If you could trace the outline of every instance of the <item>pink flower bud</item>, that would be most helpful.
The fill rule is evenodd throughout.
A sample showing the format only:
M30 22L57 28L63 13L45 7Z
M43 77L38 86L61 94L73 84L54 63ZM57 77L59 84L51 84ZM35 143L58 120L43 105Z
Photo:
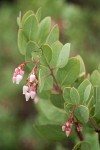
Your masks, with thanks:
M66 136L68 137L70 135L71 129L69 127L66 131Z
M18 73L19 69L17 68L15 68L15 73Z
M31 91L30 93L31 97L31 99L34 99L36 95L36 92L35 91Z
M20 75L24 76L22 75L24 75L24 71L22 70L20 70Z
M26 101L28 101L30 97L31 96L29 92L26 92L25 95Z
M29 87L25 85L23 87L23 94L24 94L28 91Z
M35 76L36 75L32 74L30 76L30 82L33 82L35 80Z
M66 125L68 128L70 124L69 125L69 121L68 122L67 120Z
M17 75L16 78L16 84L19 84L23 77L21 76L23 75Z

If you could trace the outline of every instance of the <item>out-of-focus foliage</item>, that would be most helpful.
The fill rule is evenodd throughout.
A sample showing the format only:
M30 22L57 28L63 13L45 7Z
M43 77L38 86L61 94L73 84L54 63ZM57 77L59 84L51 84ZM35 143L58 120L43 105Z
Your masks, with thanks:
M60 38L63 43L67 42L71 42L73 50L72 55L79 53L83 57L84 61L87 66L87 71L91 71L99 66L96 65L99 64L100 56L100 46L99 42L100 36L100 0L89 0L86 2L79 3L79 5L62 0L30 0L32 1L24 0L18 0L17 2L13 3L2 4L0 7L0 149L6 150L10 150L12 149L17 150L21 149L22 150L33 150L31 149L40 150L54 149L57 150L64 150L67 148L68 150L72 149L73 145L72 141L70 138L67 143L61 143L63 144L58 143L50 142L43 139L41 140L37 135L33 129L32 124L34 123L34 119L37 113L32 102L30 101L26 103L23 96L20 94L22 89L22 84L26 81L24 80L20 86L20 87L13 85L11 80L13 71L15 67L19 65L24 60L18 51L17 40L17 27L16 18L20 10L24 13L25 12L30 9L36 10L40 7L42 7L42 18L48 15L52 16L53 21L52 24L57 23L60 29ZM87 140L93 143L92 148L98 150L99 148L98 143L96 143L97 136L90 131L86 136L85 134ZM26 67L26 72L28 69Z

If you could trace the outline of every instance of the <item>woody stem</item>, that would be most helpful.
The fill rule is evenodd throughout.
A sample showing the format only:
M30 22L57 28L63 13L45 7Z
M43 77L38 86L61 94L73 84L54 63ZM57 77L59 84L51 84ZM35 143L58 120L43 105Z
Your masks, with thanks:
M49 64L48 63L48 67L50 71L51 75L53 78L57 88L58 89L61 94L62 92L62 91L60 87L59 86L54 74L52 69L51 69Z

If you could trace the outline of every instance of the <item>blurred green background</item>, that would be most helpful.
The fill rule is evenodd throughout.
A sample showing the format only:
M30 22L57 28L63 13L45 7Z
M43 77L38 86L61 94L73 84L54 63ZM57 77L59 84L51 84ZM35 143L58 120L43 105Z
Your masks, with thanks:
M22 86L25 82L25 79L19 86L12 84L12 75L15 67L16 67L24 61L24 57L19 53L17 45L17 32L18 28L16 20L20 10L24 14L27 10L31 9L35 11L40 7L42 7L42 17L49 15L52 17L52 24L56 23L59 25L60 33L60 39L63 43L67 42L71 42L72 55L80 54L85 62L87 72L91 72L99 67L100 59L100 0L86 0L88 1L80 0L22 0L1 0L0 3L0 150L52 150L65 150L67 147L67 150L71 150L74 144L69 138L67 141L61 143L57 142L51 142L39 137L36 133L32 127L35 119L39 115L32 101L26 102L22 93ZM85 136L92 142L98 137L93 137L93 139L90 134ZM96 142L94 142L95 147L96 149ZM27 73L28 68L26 68Z

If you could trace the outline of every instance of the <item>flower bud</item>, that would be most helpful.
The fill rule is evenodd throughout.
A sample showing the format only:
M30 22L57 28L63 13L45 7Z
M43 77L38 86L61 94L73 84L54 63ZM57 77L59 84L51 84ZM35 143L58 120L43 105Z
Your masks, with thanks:
M16 78L16 84L19 84L23 77L21 76L23 75L17 75Z
M25 95L26 101L28 101L30 97L31 96L29 92L26 92Z
M71 130L72 129L68 128L66 130L66 136L68 137L70 134Z
M23 87L23 94L24 94L28 91L29 87L25 85Z
M35 91L31 91L30 93L31 95L31 99L34 99L36 95L36 92Z
M36 75L32 74L30 76L30 82L33 82L35 80L35 76Z

